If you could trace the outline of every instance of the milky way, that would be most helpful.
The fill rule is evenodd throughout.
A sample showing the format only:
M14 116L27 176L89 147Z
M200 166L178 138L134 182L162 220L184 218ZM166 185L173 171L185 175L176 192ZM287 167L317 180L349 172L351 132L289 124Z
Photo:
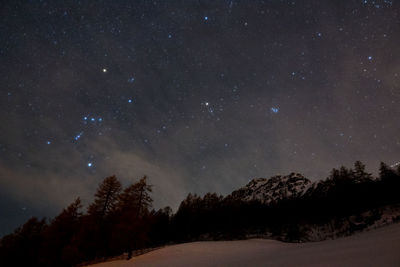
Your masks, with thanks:
M155 207L170 205L175 209L187 192L203 193L210 191L226 194L247 183L249 179L298 172L313 180L326 178L331 168L361 160L375 174L380 160L394 165L400 158L400 49L399 4L394 1L319 1L274 0L258 1L10 1L0 3L0 234L7 233L31 216L53 216L79 195L88 204L98 184L104 177L115 174L125 186L146 174L154 186Z

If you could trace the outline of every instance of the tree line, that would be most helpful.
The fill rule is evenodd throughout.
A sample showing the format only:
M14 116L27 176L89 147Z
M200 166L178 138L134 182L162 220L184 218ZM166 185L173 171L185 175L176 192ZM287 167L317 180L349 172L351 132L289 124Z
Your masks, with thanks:
M145 176L137 182L124 188L115 176L106 177L100 184L95 194L93 202L88 206L86 213L82 212L82 201L78 198L52 220L32 218L12 233L0 239L0 266L73 266L82 262L119 255L126 252L130 258L134 250L159 246L167 244L200 240L227 240L244 238L250 234L260 234L267 233L274 238L283 239L287 241L302 241L305 227L312 225L322 225L334 221L339 222L351 216L367 211L374 210L387 205L400 204L400 167L395 170L381 162L378 178L365 171L365 165L358 161L354 165L354 169L344 167L332 170L328 178L319 182L300 197L286 199L267 204L257 201L244 201L229 195L224 197L215 193L207 193L203 197L190 193L181 203L175 214L167 207L157 210L152 209L151 187ZM379 219L379 213L373 213L364 224L351 225L349 231L359 230L375 220Z

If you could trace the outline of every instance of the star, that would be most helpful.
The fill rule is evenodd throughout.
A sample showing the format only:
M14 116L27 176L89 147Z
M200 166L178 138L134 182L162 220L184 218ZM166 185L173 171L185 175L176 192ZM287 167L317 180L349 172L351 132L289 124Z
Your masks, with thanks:
M271 112L276 113L280 112L279 111L279 108L277 107L271 107Z
M84 134L82 132L80 133L73 138L76 140L76 141L80 139L82 134Z
M206 22L208 20L208 16L205 16L204 19Z
M87 164L88 167L92 167L92 163L90 162L88 163Z
M106 73L108 71L106 70L108 69L104 68L102 69L103 73Z
M51 143L51 141L47 141L47 144L50 145Z
M132 99L128 99L128 103L132 103Z

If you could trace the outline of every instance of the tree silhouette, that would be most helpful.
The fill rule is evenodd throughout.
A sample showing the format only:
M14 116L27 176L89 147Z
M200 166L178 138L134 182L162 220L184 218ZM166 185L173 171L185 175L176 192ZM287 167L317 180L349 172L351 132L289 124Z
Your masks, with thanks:
M152 191L152 186L147 184L147 176L145 176L139 180L139 182L133 184L128 187L120 194L118 198L118 202L117 206L120 211L124 212L126 211L131 212L135 211L135 217L138 218L148 211L152 204L153 199L149 196Z
M151 213L151 225L149 234L149 238L152 246L158 246L166 243L170 241L172 236L171 235L171 230L170 223L172 214L172 210L170 207L166 207L154 212L154 209Z
M88 214L103 217L109 214L114 211L118 200L119 194L121 190L121 183L117 179L115 175L113 175L104 179L100 185L95 195L95 199L93 203L89 206L88 210Z
M41 264L45 266L57 265L58 266L69 266L73 264L75 255L69 254L66 248L75 233L79 230L82 215L81 211L82 205L79 197L57 216L52 221L50 225L46 229L43 234L44 239L41 254Z
M388 180L393 179L396 175L393 169L388 166L388 165L383 162L380 163L379 173L380 179L384 181L384 180Z
M116 207L119 195L122 188L121 184L118 180L115 175L113 175L104 179L100 184L95 194L95 198L88 208L88 215L83 218L82 225L78 234L74 237L75 247L79 247L78 253L83 257L88 259L103 256L109 256L114 253L110 247L110 238L113 226L113 222L115 215ZM72 245L70 249L75 248Z
M356 161L354 164L354 171L353 176L354 174L354 179L358 182L369 180L371 180L372 176L372 174L365 171L365 165L360 161Z
M149 208L151 208L152 199L150 196L151 188L152 186L147 184L147 176L145 176L137 182L125 188L121 194L119 194L116 206L116 211L115 224L111 238L111 245L114 250L122 252L127 252L130 254L133 249L142 248L147 244L152 243L148 240L149 224L150 221L149 216Z
M39 220L35 217L31 217L22 227L16 229L13 233L2 238L0 244L0 266L40 266L40 262L38 261L38 257L42 243L43 237L42 235L44 230L47 228L46 219Z

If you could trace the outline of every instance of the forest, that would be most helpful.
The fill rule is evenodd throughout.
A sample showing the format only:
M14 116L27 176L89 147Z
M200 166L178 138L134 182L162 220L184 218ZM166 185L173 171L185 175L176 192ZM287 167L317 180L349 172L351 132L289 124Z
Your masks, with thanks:
M146 248L152 248L170 244L203 240L224 240L243 239L252 234L268 234L273 238L291 242L303 241L304 230L307 226L326 224L333 221L337 222L366 211L375 211L364 224L351 225L350 232L361 230L380 216L378 209L388 205L400 204L400 167L394 169L381 162L378 177L374 177L365 171L365 165L357 161L352 168L333 169L328 177L312 187L299 197L285 199L267 204L257 201L244 201L229 195L224 197L215 193L208 193L201 197L195 194L190 194L183 200L175 213L168 207L155 210L152 206L152 187L145 176L135 183L123 188L116 176L107 177L99 185L92 203L88 205L85 213L79 197L52 220L33 217L12 233L0 239L0 266L74 266L80 263L100 259L104 259L126 253L131 257L133 251Z

